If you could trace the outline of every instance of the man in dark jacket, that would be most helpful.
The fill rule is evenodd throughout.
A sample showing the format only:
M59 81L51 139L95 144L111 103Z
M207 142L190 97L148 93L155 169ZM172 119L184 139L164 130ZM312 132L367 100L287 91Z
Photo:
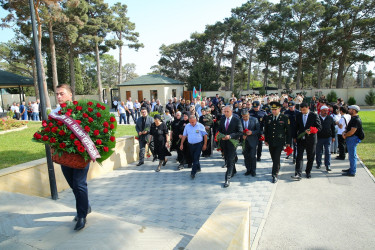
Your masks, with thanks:
M321 108L320 116L319 117L321 122L322 128L318 133L317 135L318 139L316 149L316 157L317 169L320 169L321 165L322 156L323 150L323 146L324 148L325 154L324 158L324 162L327 171L331 171L330 165L331 159L331 151L330 153L331 142L335 142L335 123L332 117L328 115L329 109L328 107L324 105Z
M295 108L295 103L294 101L290 101L288 104L289 109L285 111L285 113L284 114L288 116L290 123L291 135L293 135L295 134L295 130L296 116L301 112L296 109ZM294 141L293 143L293 164L297 163L296 162L297 145ZM289 157L288 155L286 159L290 158ZM291 138L291 144L293 140Z
M243 132L242 125L240 119L233 115L233 108L230 104L223 109L224 113L224 117L220 121L219 129L220 133L224 134L225 136L220 143L223 150L223 152L227 166L227 169L225 177L225 182L223 186L225 188L229 187L231 178L233 173L236 172L235 168L236 148L230 140L230 139L239 140Z
M294 133L293 137L294 142L297 142L297 158L296 160L295 175L291 177L295 180L300 180L302 175L303 157L304 152L306 149L307 159L306 172L306 176L308 179L311 178L311 172L315 156L317 140L317 134L312 134L310 131L310 127L315 127L319 132L321 129L321 123L319 118L317 114L309 110L309 105L306 103L300 103L300 109L301 113L296 116L296 124Z
M243 149L243 153L245 160L245 165L247 170L245 174L245 176L249 175L256 176L256 149L258 144L260 131L260 125L258 119L250 116L248 110L246 109L242 109L242 119L241 121L243 126L244 132L247 128L248 130L243 135L242 141L243 140L245 140L245 146Z

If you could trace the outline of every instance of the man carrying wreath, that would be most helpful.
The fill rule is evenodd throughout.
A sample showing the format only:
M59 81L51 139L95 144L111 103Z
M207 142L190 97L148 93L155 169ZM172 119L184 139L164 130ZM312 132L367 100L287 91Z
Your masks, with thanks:
M91 212L91 208L89 204L88 196L87 181L87 175L89 168L90 163L88 163L86 167L82 169L71 168L67 166L61 165L61 169L64 175L67 182L72 189L76 200L76 204L77 216L73 219L77 222L73 230L80 230L84 228L86 223L86 218L87 214ZM56 95L58 104L61 105L69 101L72 102L72 91L70 86L66 84L61 84L56 87ZM59 105L54 111L52 112L57 114L61 108Z
M296 116L296 121L294 133L293 138L294 143L297 143L297 154L295 170L295 174L292 178L299 181L302 175L303 154L306 149L307 159L306 172L306 176L308 179L311 178L311 172L315 156L317 140L317 134L310 130L312 128L317 131L320 131L322 127L321 122L317 114L309 110L309 105L304 102L300 104L300 109L301 113Z

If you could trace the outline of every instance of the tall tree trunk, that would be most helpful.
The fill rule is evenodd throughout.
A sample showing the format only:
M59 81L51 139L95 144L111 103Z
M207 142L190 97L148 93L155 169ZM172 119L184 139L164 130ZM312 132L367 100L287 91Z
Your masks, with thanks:
M72 95L73 100L75 100L75 96L76 90L75 92L76 84L75 75L74 58L74 52L73 45L70 45L69 52L69 66L70 76L70 80L72 91Z
M317 68L317 88L319 89L321 88L322 76L321 78L322 73L322 69L323 55L320 55L319 58Z
M54 39L53 32L52 21L49 21L48 28L50 43L51 59L52 69L52 73L53 87L54 93L56 93L56 88L58 84L57 66L56 59L56 55ZM57 98L55 94L55 103L57 104Z
M231 71L230 86L230 90L233 91L234 81L234 76L235 66L237 59L238 47L240 46L237 44L235 44L233 48L233 52L231 64Z
M337 75L336 88L343 88L344 76L345 64L348 51L344 49L343 50L340 56L338 61L339 65L338 71Z
M217 63L217 83L219 83L220 77L221 66L221 62L224 52L227 40L226 37L224 37L222 46L221 47L219 54L218 52Z
M300 85L302 70L302 61L303 49L301 44L298 49L298 66L297 71L296 88L297 90L300 89Z
M35 93L36 99L40 99L38 84L37 77L37 73L35 61L35 57L33 57L31 61L32 66L32 70L34 86Z
M333 77L335 65L335 61L333 60L332 62L331 73L329 87L330 85L330 90L332 87Z
M249 62L248 73L247 88L248 92L250 90L251 78L252 63L253 53L254 47L253 42L252 44L249 57Z
M98 46L98 42L95 42L95 50L97 66L97 77L98 81L99 95L99 101L102 102L103 102L103 98L102 95L103 91L101 79L100 62L99 50Z
M118 84L121 84L122 78L122 47L124 46L120 45L119 48L119 67L118 71L119 69L118 74ZM119 36L119 40L122 41L122 32L120 32Z
M34 6L34 7L36 15L36 19L38 26L38 43L39 41L38 51L35 53L39 53L40 58L41 62L41 72L43 81L43 85L46 103L45 104L47 109L51 109L50 98L49 100L48 89L45 74L44 62L41 48L42 44L41 39L42 41L42 26L38 11L38 6L35 6L35 3Z

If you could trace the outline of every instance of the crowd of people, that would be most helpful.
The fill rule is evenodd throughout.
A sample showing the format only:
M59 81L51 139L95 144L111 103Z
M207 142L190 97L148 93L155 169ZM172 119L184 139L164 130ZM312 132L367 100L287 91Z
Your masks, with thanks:
M120 122L126 118L128 122L131 115L135 123L140 147L138 166L144 164L146 148L153 161L160 160L155 171L159 172L166 164L171 151L177 151L178 170L191 167L191 178L194 179L196 175L201 169L199 161L200 157L211 157L214 147L221 151L224 161L223 168L227 168L223 187L229 187L231 178L237 173L236 167L237 159L237 146L242 144L242 153L245 159L246 175L256 176L256 165L261 159L264 145L268 147L273 161L272 170L272 182L277 183L280 166L280 159L282 151L287 148L292 149L293 153L287 154L287 159L291 159L295 165L295 175L291 176L295 180L301 180L303 169L303 157L306 150L307 162L305 170L306 178L311 178L311 172L315 160L317 170L324 166L327 171L331 171L331 154L337 154L336 160L345 160L347 151L351 168L344 170L343 175L354 177L356 172L356 146L364 137L361 120L358 115L360 108L356 105L347 106L340 97L336 103L329 103L324 96L318 98L314 97L307 103L304 96L300 93L295 96L288 94L277 95L272 93L264 96L254 94L238 97L232 96L227 102L217 94L214 98L206 97L189 100L174 97L164 106L157 99L137 101L133 104L130 97L126 103L122 102L118 107ZM152 117L148 114L158 111L157 115ZM324 152L324 162L321 161Z
M36 101L31 101L26 105L25 101L24 101L20 103L14 102L13 103L8 109L8 111L12 111L14 113L13 118L13 119L20 120L24 120L41 121L40 102L38 98Z

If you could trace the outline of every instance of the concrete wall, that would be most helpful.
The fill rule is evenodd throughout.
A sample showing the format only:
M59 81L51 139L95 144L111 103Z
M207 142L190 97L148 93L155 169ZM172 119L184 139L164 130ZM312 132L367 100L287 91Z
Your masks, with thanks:
M143 91L143 98L147 98L149 100L151 99L150 95L150 91L153 90L157 90L158 97L163 105L167 103L168 103L168 99L172 97L172 89L176 89L176 93L177 97L182 96L183 96L183 86L181 85L144 85L142 86L126 86L120 87L120 97L122 101L126 101L126 91L131 91L131 95L133 102L136 98L139 102L140 101L138 97L138 91L141 90Z
M49 181L46 158L41 159L29 162L0 170L0 191L4 191L20 193L28 195L47 197L51 195L50 192ZM115 151L112 156L103 162L103 166L100 166L97 162L91 163L88 175L88 179L92 179L100 176L103 174L124 166L137 160L138 158L139 147L138 141L133 138L135 137L127 137L125 138L117 138ZM63 175L59 164L54 164L58 192L68 188L69 187Z
M306 91L307 95L305 96L312 96L314 95L319 96L322 94L326 96L327 96L328 93L332 91L332 90L336 92L337 96L343 98L346 103L350 97L354 97L357 103L357 105L367 105L365 102L365 97L371 89L372 88L347 88L343 89L314 89L298 90L294 90L293 93L298 93L302 91ZM229 91L202 91L202 96L211 96L209 97L215 96L218 92L218 94L226 99L230 98L233 92ZM277 93L281 94L282 90L272 90L268 92L271 93ZM241 94L252 94L253 92L252 90L248 91L242 91ZM258 93L258 91L253 91L256 93Z

